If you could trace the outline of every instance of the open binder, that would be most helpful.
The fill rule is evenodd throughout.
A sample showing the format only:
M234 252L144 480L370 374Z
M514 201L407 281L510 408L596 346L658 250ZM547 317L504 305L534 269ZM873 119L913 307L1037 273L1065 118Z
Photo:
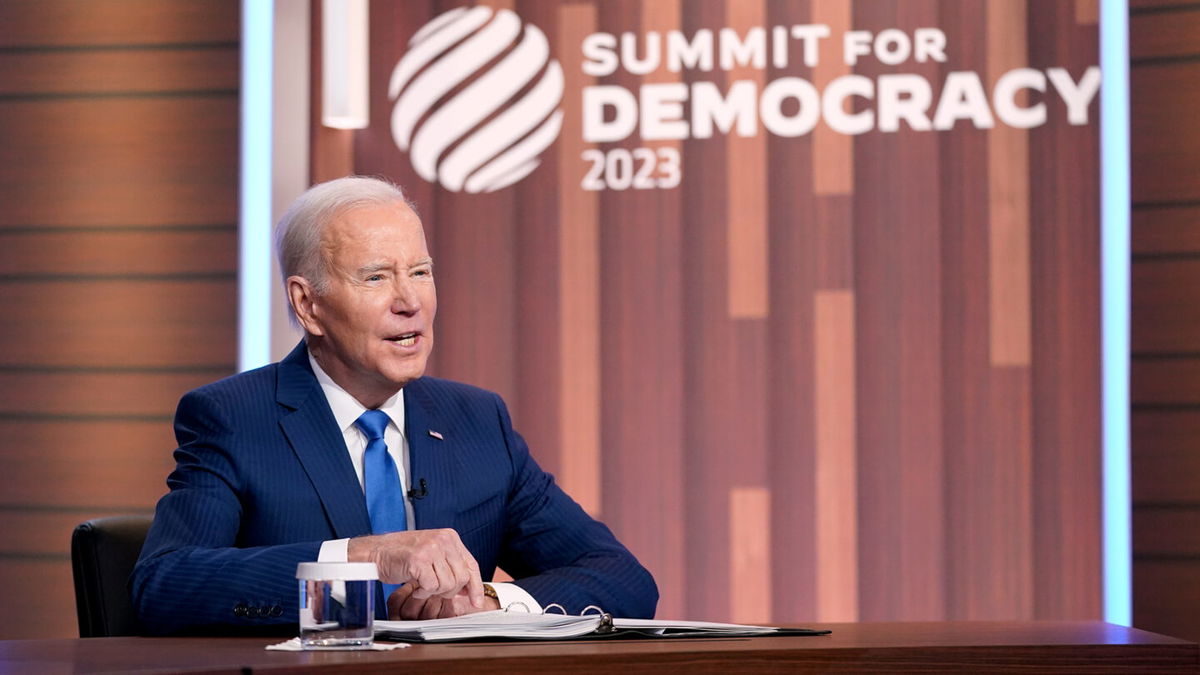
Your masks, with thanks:
M471 614L453 618L411 621L375 621L375 635L377 639L411 642L437 642L479 640L560 640L606 638L696 638L782 636L787 635L825 635L831 632L826 630L706 622L615 618L601 611L588 611L578 616L548 612L537 614L521 611L511 611L507 609Z

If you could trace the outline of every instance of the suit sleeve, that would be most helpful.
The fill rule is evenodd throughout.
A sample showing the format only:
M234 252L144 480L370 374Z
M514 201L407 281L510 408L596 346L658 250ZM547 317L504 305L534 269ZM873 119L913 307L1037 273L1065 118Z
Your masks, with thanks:
M658 600L658 589L651 575L615 537L608 527L592 518L556 484L552 476L541 469L530 455L525 441L514 431L505 404L496 396L497 412L514 470L514 477L505 524L506 540L498 562L503 569L514 577L515 583L526 590L544 607L556 602L571 614L580 614L588 605L594 605L615 616L631 618L653 618Z
M210 631L231 626L240 632L298 623L298 594L295 576L297 562L316 560L321 541L246 548L236 547L242 514L241 482L232 453L232 422L220 402L197 391L181 399L174 424L179 447L175 452L176 468L168 478L169 493L159 501L154 521L130 581L132 602L146 634L168 634L189 631Z

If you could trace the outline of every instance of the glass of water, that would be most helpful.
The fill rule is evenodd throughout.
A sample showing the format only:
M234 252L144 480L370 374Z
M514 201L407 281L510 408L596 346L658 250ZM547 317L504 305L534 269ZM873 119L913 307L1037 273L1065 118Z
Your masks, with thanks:
M375 563L309 563L299 563L297 570L299 593L299 611L300 641L304 649L369 649L373 643L374 599L378 573Z

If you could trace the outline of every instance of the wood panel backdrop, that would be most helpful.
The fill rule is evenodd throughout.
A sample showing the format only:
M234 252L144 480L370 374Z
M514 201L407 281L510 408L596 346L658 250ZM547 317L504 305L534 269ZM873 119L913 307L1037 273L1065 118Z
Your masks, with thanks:
M6 0L0 4L0 205L0 320L0 576L7 588L0 599L0 639L77 636L69 553L70 532L80 522L97 516L150 511L164 489L174 441L170 421L183 392L236 369L237 189L239 6L223 0L94 0Z
M416 31L458 1L372 2L372 126L356 133L313 127L313 179L355 172L385 174L407 187L421 208L438 266L440 314L433 372L497 390L506 397L537 458L591 511L605 520L654 572L662 588L661 616L759 621L1099 617L1098 107L1091 103L1087 125L1068 125L1062 101L1047 86L1045 126L978 129L965 120L946 131L835 133L823 122L803 135L714 133L711 138L587 142L582 135L581 87L712 82L722 94L735 82L804 78L821 90L843 75L917 74L938 94L950 71L976 71L989 95L999 75L1018 67L1066 69L1076 82L1097 60L1096 3L999 1L533 0L499 3L545 33L564 76L562 128L532 174L488 195L453 192L420 178L391 138L388 78ZM236 347L237 4L218 0L6 0L0 10L0 353L0 573L10 584L0 604L0 639L75 635L67 543L72 526L92 516L151 510L171 465L170 417L181 392L234 371ZM579 44L588 34L710 29L830 25L815 67L804 66L798 41L791 42L789 66L587 75ZM672 189L583 191L584 152L642 148L680 156L681 184ZM946 34L946 61L843 64L839 37L846 31L938 27Z
M1100 532L1098 97L1088 107L1086 124L1071 124L1052 86L1016 100L1022 106L1045 102L1047 122L1032 128L977 128L968 120L942 131L872 129L857 136L835 133L823 120L810 133L690 134L670 139L589 140L583 131L582 89L609 84L636 93L645 84L712 82L723 96L735 82L750 81L758 92L783 77L804 78L820 90L842 75L917 74L938 93L950 72L977 72L986 92L1013 68L1064 68L1077 83L1098 60L1097 2L659 0L486 2L542 30L563 74L562 129L528 177L495 192L470 194L421 177L393 139L389 81L417 31L463 2L427 0L371 5L371 126L356 132L313 128L313 180L354 173L386 175L406 187L420 207L437 265L440 314L433 372L502 392L539 461L592 513L605 520L651 569L662 587L661 616L749 621L1099 618L1101 613ZM592 33L632 34L640 60L648 33L721 31L810 24L830 26L814 67L806 66L796 39L783 66L773 50L763 67L585 70L582 43ZM588 153L643 149L680 156L681 183L670 189L584 190ZM886 65L870 54L847 66L840 51L846 30L913 32L926 26L945 32L945 59ZM475 72L416 117L416 126L444 123L436 111L480 76ZM688 100L667 119L691 120ZM785 117L800 114L794 101L779 108ZM853 113L877 104L855 99ZM447 153L467 143L455 135Z
M1192 113L1200 104L1200 3L1162 0L1136 0L1130 3L1130 27L1133 200L1133 332L1132 336L1134 600L1134 625L1200 641L1200 424L1200 239L1200 133Z

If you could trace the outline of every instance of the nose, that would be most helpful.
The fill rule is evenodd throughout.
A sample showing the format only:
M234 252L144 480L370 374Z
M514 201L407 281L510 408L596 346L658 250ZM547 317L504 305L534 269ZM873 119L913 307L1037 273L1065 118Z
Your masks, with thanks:
M396 279L394 296L391 306L391 312L406 316L414 315L421 310L421 299L415 283L411 279L401 276Z

